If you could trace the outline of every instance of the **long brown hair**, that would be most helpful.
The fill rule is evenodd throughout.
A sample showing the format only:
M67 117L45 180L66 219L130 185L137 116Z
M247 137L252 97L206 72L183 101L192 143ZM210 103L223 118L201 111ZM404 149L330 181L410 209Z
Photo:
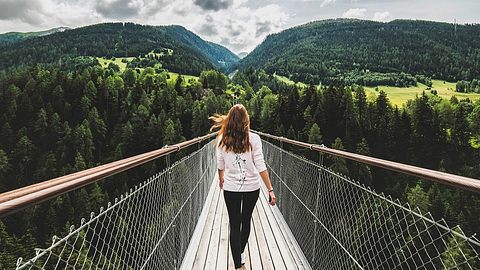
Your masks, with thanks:
M245 107L240 104L235 104L229 111L227 115L216 114L208 118L214 122L210 130L215 130L219 129L218 137L221 139L218 145L219 147L223 147L227 152L232 151L235 153L242 153L247 152L250 148L249 134L250 122L248 113Z

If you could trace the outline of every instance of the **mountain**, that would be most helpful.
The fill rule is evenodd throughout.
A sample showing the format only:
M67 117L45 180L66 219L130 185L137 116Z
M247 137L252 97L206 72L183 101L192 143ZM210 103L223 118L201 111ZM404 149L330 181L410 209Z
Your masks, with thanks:
M249 67L266 69L267 73L287 76L295 80L307 82L314 81L324 81L330 78L340 78L346 75L361 74L372 72L376 74L385 73L408 73L414 75L421 75L453 81L460 80L469 80L480 77L480 25L458 25L437 22L405 20L396 20L386 23L352 19L336 19L312 22L285 30L279 33L270 35L246 57L237 64L236 68L245 69Z
M56 27L58 28L53 28L48 30L35 32L10 32L2 34L0 34L0 46L3 45L18 42L26 39L40 36L44 36L59 32L62 32L69 29L71 29L67 27Z
M239 62L239 57L224 47L215 43L206 41L202 39L197 35L181 26L175 25L170 26L165 26L165 29L169 35L184 43L192 47L205 54L206 57L213 63L218 66L223 67L227 67L234 63Z
M63 63L69 59L80 56L109 57L133 57L142 56L153 51L161 53L168 51L159 59L164 67L175 72L197 75L204 69L223 69L236 62L239 58L225 47L203 40L193 33L180 26L156 26L140 25L132 23L103 23L54 33L49 35L26 39L12 44L4 45L0 53L0 68L7 68L21 65L48 64Z

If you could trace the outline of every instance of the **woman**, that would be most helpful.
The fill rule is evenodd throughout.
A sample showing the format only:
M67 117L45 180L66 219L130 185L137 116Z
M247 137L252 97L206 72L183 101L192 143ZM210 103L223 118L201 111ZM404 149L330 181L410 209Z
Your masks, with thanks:
M226 116L217 114L209 118L215 122L211 129L216 129L220 128L217 139L217 147L216 151L219 180L219 185L223 192L229 217L230 229L230 244L233 258L236 269L241 269L245 261L244 249L248 241L252 213L259 195L260 186L259 177L260 175L268 190L271 199L270 204L275 205L276 199L265 163L262 151L262 144L259 136L249 131L250 124L249 117L246 109L243 105L237 104L231 108Z

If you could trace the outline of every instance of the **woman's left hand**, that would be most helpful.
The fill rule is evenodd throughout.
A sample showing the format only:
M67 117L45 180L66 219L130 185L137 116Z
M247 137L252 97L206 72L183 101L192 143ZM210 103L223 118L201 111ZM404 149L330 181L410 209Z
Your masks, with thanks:
M270 190L269 195L271 199L269 203L270 203L270 205L274 206L276 203L276 197L274 192L272 190L271 192Z

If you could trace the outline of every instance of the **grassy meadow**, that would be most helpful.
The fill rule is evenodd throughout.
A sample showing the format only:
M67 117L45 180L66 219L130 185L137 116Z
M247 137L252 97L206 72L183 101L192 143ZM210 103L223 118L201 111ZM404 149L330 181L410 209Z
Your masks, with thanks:
M123 59L125 59L129 62L135 58L136 57L119 57L114 59L116 60L107 59L103 57L96 57L98 61L101 65L104 68L109 67L107 66L111 63L118 65L121 71L125 70L126 66L127 66L127 62L122 62Z
M190 80L197 81L199 80L199 77L190 75L182 75L184 74L180 75L183 76L184 82L183 84L186 85L190 85ZM175 84L176 81L179 74L174 72L168 72L169 76L168 80L167 78L167 83L170 83Z
M405 87L380 86L376 87L365 87L365 90L369 98L374 98L379 95L379 91L382 90L386 93L389 99L392 104L401 107L409 100L415 98L416 95L421 95L424 90L427 94L431 94L431 90L437 90L437 95L445 99L449 99L453 96L455 96L459 99L463 99L468 98L472 100L476 100L480 98L480 94L474 93L463 93L455 92L456 83L448 82L441 80L432 80L432 85L431 89L427 90L428 87L424 84L418 83L417 86ZM378 92L374 90L378 87Z
M298 87L307 87L308 85L302 82L295 82L284 76L274 74L273 76L280 81L285 83L289 85L296 85Z

